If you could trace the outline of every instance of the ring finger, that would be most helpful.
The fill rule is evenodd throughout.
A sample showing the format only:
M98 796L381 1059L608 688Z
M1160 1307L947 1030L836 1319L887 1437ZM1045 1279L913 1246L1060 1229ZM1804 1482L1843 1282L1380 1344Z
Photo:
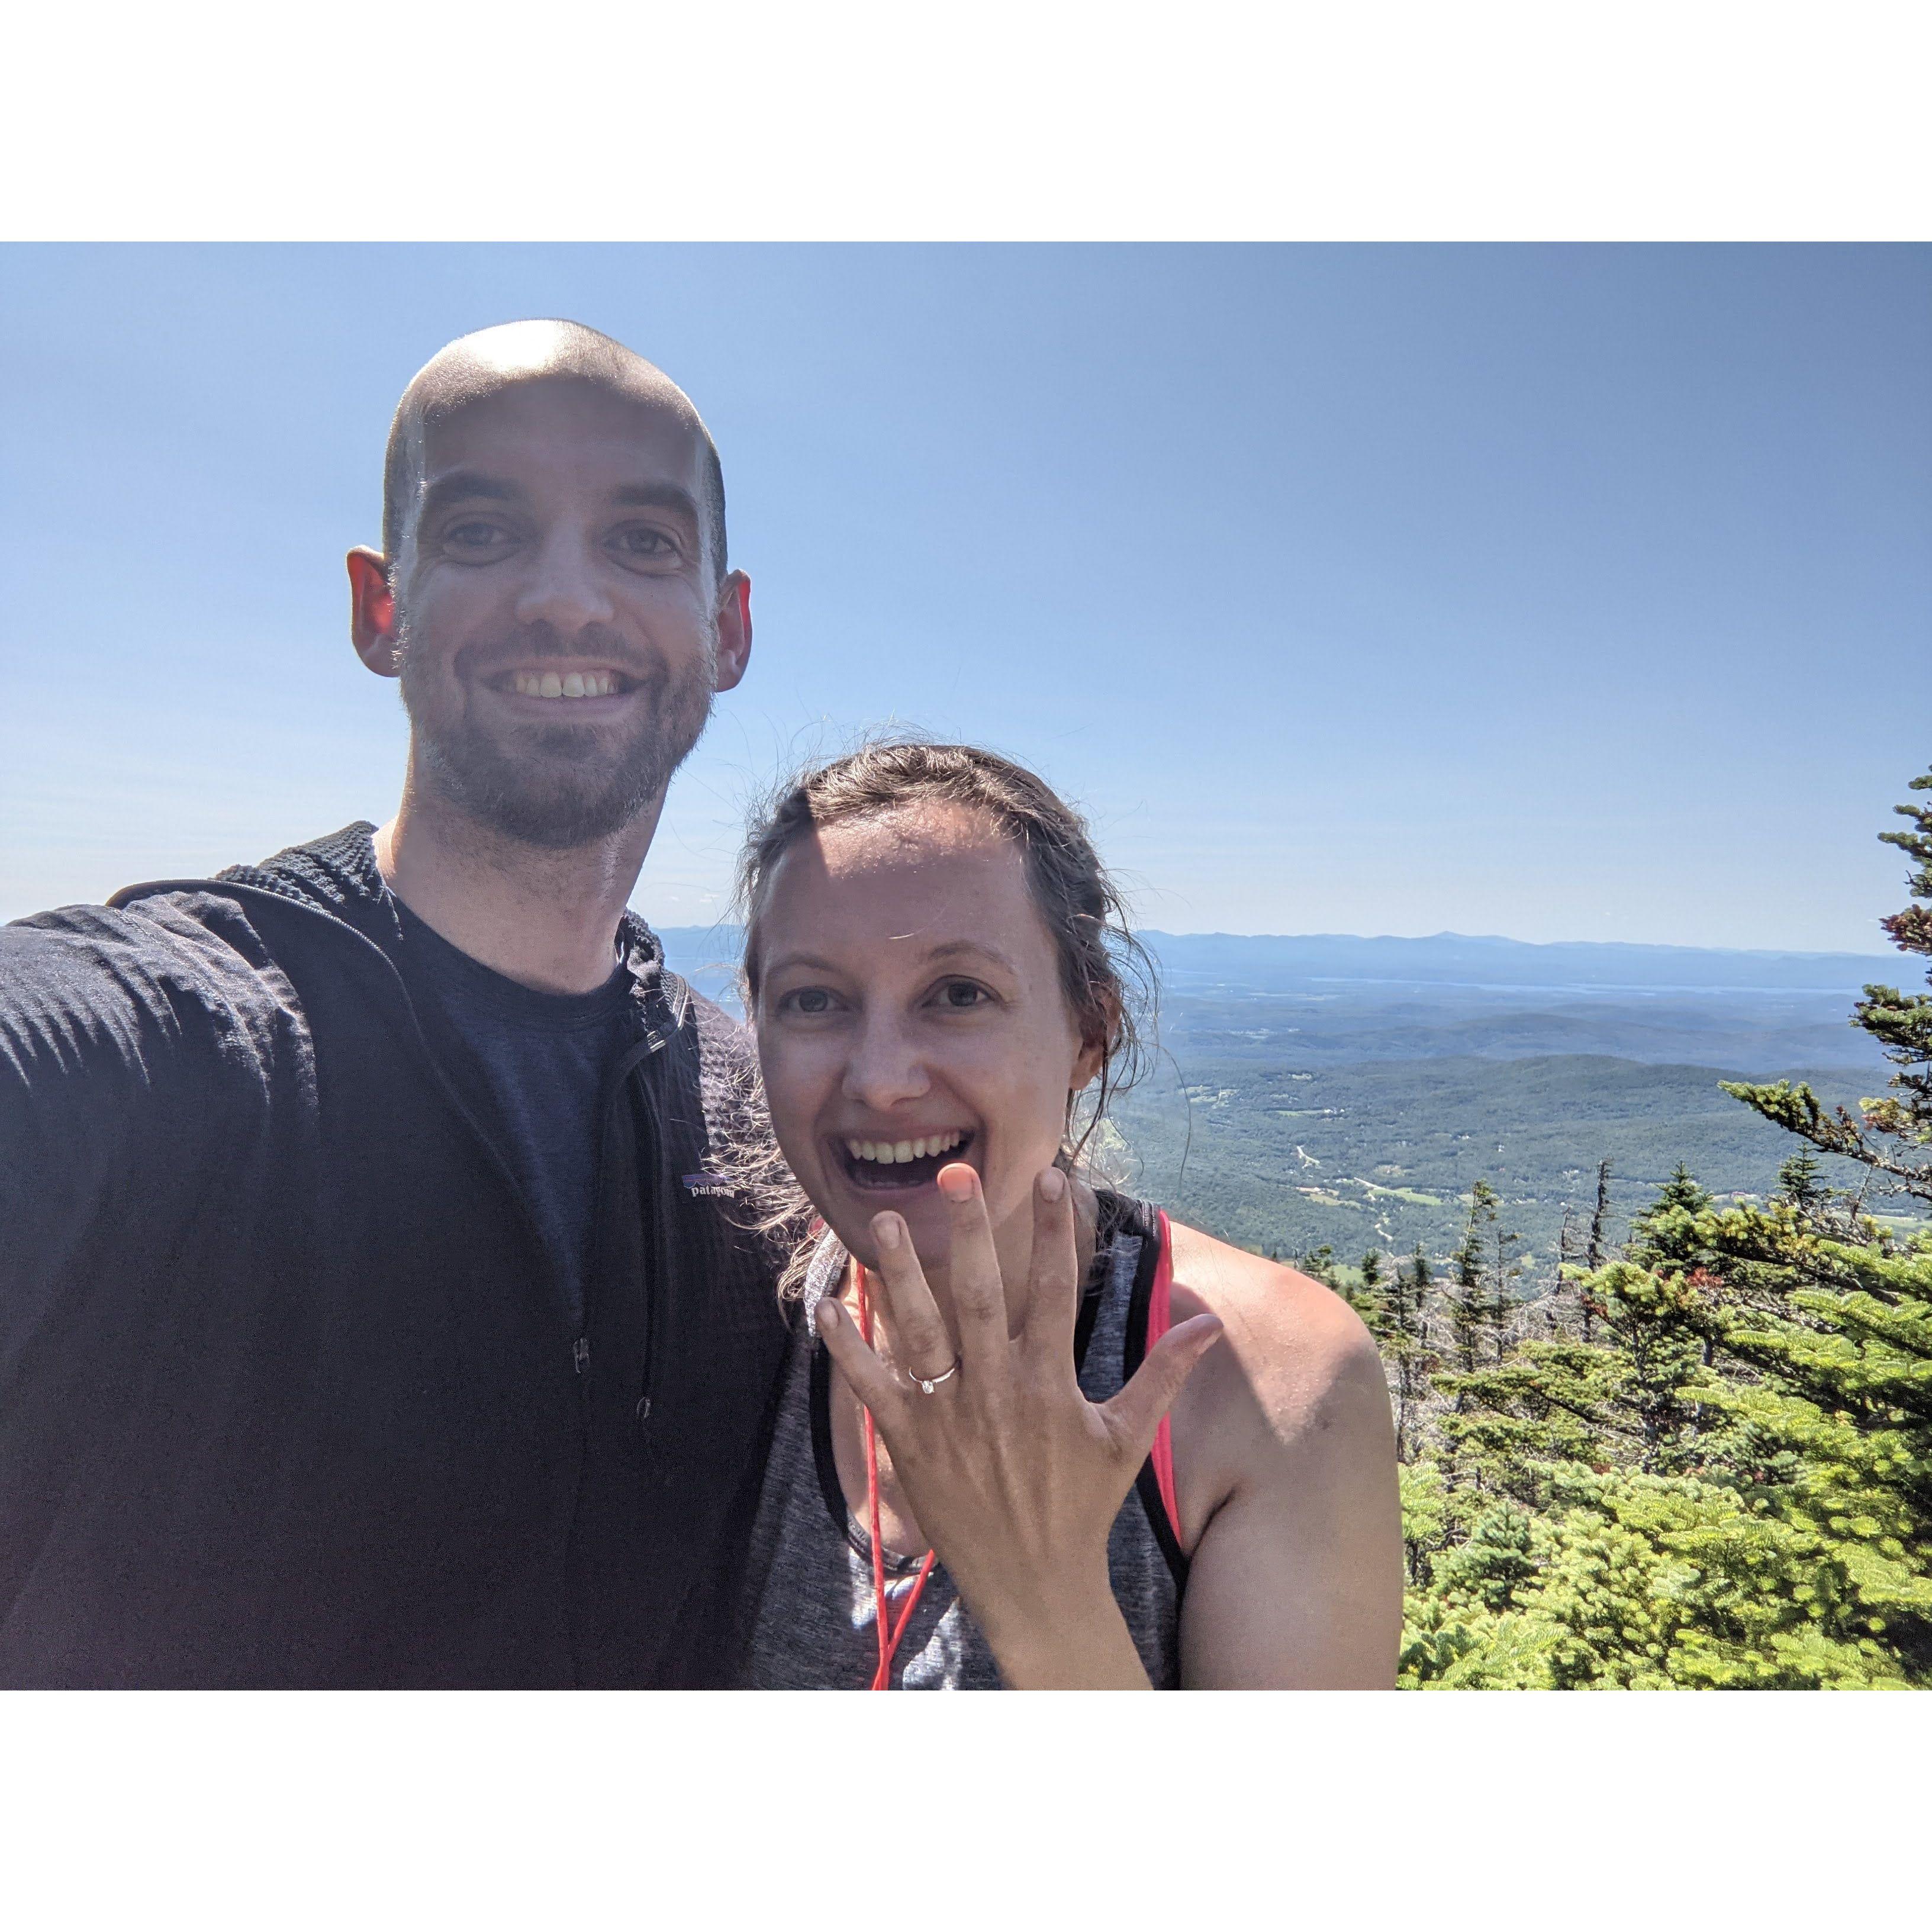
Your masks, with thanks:
M872 1228L878 1258L874 1271L884 1287L896 1364L916 1378L934 1379L944 1376L956 1359L952 1340L926 1280L903 1221L896 1213L883 1213L874 1218Z

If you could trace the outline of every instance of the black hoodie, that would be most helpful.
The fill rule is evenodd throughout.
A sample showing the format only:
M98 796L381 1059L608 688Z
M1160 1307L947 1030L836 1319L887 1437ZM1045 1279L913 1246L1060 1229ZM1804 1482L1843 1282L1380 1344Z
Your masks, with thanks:
M0 1685L640 1687L728 1682L736 1592L785 1336L766 1253L734 1225L717 1149L742 1086L746 1045L731 1021L668 972L649 929L626 918L634 1037L606 1089L597 1219L580 1333L506 1160L433 1059L394 963L398 918L364 824L212 880L160 882L0 928Z

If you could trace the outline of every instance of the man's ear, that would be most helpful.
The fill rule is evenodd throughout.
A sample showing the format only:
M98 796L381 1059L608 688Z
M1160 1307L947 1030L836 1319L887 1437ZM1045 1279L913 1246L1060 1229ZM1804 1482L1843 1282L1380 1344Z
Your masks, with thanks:
M380 553L367 547L358 547L348 552L346 562L352 594L351 633L355 649L366 668L380 676L394 677L399 674L394 603L387 562Z
M724 692L736 687L744 675L752 647L752 629L750 608L751 581L744 572L734 570L728 574L720 590L717 616L718 648L715 691Z

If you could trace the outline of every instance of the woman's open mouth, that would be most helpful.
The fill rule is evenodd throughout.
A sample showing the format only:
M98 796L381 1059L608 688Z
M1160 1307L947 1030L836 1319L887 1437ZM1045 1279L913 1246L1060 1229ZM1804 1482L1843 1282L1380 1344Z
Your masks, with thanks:
M943 1166L965 1158L976 1137L970 1130L953 1130L896 1142L850 1138L834 1143L848 1178L857 1189L901 1192L933 1183Z

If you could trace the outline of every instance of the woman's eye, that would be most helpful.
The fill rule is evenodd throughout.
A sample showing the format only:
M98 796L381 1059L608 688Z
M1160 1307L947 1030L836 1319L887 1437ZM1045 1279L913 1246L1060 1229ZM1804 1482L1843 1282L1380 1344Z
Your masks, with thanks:
M807 1016L819 1016L832 1011L833 1005L832 996L825 988L806 988L795 990L783 996L779 1003L780 1010Z
M970 982L952 982L946 984L940 991L940 1003L950 1010L967 1010L986 1004L990 997L985 988Z

